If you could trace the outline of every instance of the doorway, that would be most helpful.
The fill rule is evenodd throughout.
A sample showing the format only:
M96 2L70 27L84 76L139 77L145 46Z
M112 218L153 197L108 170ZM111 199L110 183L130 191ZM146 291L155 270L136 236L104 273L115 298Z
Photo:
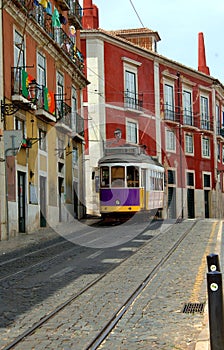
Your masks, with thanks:
M168 218L173 218L171 219L176 218L176 188L174 187L168 187Z
M189 189L188 187L187 192L187 200L188 214L188 218L195 218L195 213L194 196L194 189Z
M209 190L204 190L204 200L205 214L205 218L209 218L210 214L209 205Z
M25 233L26 221L26 206L25 208L26 202L26 186L25 188L26 180L26 173L18 171L18 220L19 232L21 232Z
M46 227L46 222L47 224L46 217L46 178L42 176L40 176L40 227Z

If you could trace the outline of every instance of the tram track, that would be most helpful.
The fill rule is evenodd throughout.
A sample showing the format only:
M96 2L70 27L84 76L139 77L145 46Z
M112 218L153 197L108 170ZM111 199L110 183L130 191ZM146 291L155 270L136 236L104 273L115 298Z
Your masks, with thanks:
M130 306L139 295L146 286L151 282L154 277L181 243L196 224L198 222L194 221L190 226L174 243L166 253L155 265L148 275L138 286L125 301L113 315L107 323L97 335L93 339L85 349L92 350L97 349L100 345L111 332L116 325ZM72 304L80 297L86 293L84 292L90 291L114 269L112 268L98 277L93 280L81 290L77 293L73 295L67 300L58 306L39 320L26 330L19 336L2 348L2 350L7 350L12 349L22 342L30 336L35 332L39 330L68 306ZM161 238L165 231L161 231L156 235L152 237L150 241L151 243L156 240ZM150 243L147 242L137 250L134 255L139 251L146 245ZM122 261L121 265L130 258L128 257Z

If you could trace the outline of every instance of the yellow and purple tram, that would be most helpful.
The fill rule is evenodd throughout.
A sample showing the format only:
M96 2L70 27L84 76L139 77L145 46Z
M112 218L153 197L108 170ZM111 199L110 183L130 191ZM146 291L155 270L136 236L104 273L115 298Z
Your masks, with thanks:
M138 147L125 147L109 148L105 149L105 155L99 160L100 180L100 186L99 190L100 194L100 212L102 217L126 214L132 214L143 211L148 212L152 211L154 212L159 211L163 208L164 196L164 168L158 161L147 155Z

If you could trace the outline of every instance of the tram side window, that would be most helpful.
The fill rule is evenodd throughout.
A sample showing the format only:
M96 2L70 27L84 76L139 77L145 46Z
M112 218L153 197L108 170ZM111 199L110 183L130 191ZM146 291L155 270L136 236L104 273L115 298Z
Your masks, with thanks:
M162 191L163 189L163 174L162 172L152 171L151 170L150 179L150 189L156 191Z
M133 166L128 166L127 169L127 186L130 187L139 187L139 169Z
M109 167L101 167L101 187L109 187Z
M125 185L125 168L121 166L115 166L111 167L111 186L114 187L124 187Z

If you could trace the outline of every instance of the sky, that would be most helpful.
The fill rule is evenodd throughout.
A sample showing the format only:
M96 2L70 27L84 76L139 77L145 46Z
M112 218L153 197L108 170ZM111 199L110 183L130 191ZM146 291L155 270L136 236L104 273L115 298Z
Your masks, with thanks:
M207 65L210 69L210 75L218 79L224 85L224 42L223 38L224 30L223 26L224 20L224 0L153 0L93 0L93 4L97 6L99 10L99 27L108 30L139 28L143 26L158 32L160 36L161 40L158 44L158 53L166 57L176 61L194 69L198 69L198 33L203 31L205 44ZM82 6L82 0L79 2Z

